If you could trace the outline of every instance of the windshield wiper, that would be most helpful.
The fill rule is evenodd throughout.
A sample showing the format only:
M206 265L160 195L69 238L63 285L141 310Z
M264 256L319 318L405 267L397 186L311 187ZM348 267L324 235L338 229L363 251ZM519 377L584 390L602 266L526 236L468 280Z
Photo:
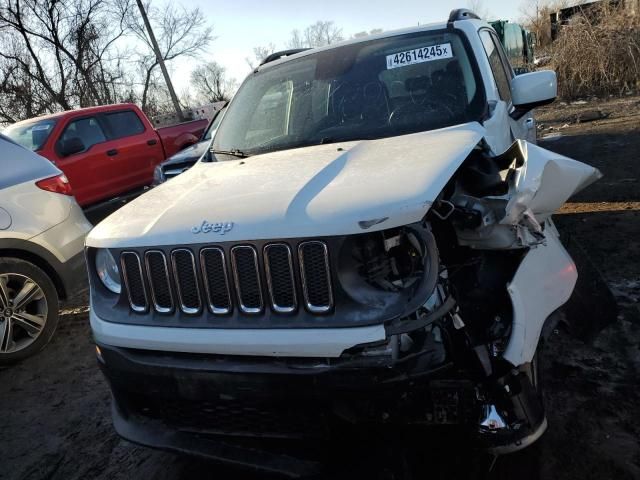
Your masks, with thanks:
M245 153L238 149L226 150L218 150L212 149L211 148L210 153L215 154L220 154L233 156L239 158L246 158L250 156L250 155Z

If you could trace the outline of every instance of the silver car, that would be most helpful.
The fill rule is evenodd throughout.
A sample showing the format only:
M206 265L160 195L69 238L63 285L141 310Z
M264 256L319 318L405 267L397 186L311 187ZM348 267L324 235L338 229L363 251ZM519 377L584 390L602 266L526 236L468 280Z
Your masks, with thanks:
M92 227L73 197L71 187L63 173L47 160L0 134L0 366L21 360L41 350L51 339L58 323L58 312L61 301L71 298L87 287L83 252L85 236Z

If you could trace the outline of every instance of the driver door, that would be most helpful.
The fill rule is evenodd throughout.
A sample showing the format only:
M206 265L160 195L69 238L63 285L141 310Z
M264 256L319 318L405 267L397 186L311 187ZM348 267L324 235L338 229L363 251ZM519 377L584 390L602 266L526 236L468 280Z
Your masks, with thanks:
M110 155L114 149L113 142L109 141L101 125L96 116L88 116L69 120L56 144L56 164L65 174L69 180L76 200L83 207L109 196L113 188L112 181L113 177L110 173L112 165ZM72 138L79 138L84 146L84 150L80 152L66 156L62 156L60 146L66 140Z

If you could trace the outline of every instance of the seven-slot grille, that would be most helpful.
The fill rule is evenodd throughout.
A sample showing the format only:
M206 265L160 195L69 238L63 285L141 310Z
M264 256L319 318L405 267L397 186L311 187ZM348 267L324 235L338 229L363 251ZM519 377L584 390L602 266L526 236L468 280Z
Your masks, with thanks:
M207 309L215 315L230 314L235 307L241 314L253 315L263 313L266 307L277 313L285 314L295 312L299 306L298 297L310 313L317 314L328 313L333 307L333 298L328 250L326 244L320 241L307 241L299 244L296 249L287 243L269 243L261 250L251 245L237 245L228 250L218 247L206 247L196 251L186 248L177 248L168 253L158 250L149 250L141 254L130 251L122 252L120 259L125 289L130 307L134 312L142 313L152 309L160 313L171 313L178 309L187 314L196 315Z

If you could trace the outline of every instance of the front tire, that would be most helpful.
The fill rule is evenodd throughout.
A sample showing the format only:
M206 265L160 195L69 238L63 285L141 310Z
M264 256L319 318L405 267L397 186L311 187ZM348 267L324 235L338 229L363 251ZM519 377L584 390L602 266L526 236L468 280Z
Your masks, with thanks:
M58 295L54 284L50 277L41 269L35 265L25 260L7 257L0 257L0 365L7 365L24 359L38 352L48 344L54 333L58 323L59 313L59 304Z

